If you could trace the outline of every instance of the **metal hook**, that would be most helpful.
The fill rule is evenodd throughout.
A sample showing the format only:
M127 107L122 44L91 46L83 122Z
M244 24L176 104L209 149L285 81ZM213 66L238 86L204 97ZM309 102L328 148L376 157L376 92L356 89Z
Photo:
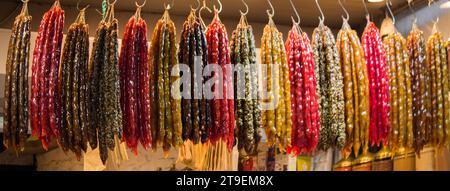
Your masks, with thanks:
M408 4L408 6L414 17L413 26L417 21L417 16L413 7L413 0L407 0Z
M206 6L206 2L207 1L203 0L203 4L201 8L199 10L199 14L198 12L199 16L199 19L201 23L201 24L206 30L206 25L203 20L201 14L204 9L208 10L211 14L212 12L212 10L208 7Z
M219 13L223 12L222 11L222 4L220 0L217 0L219 5L219 9L217 9L215 5L213 5L213 9Z
M299 25L301 20L301 19L297 10L293 2L291 1L293 0L289 0L292 7L297 17L297 19L296 23L294 19L291 15L291 17L294 22L294 24Z
M395 17L390 7L391 5L392 7L392 2L390 0L386 0L386 5L388 10L391 15L393 22L394 26L396 22L396 21Z
M208 7L207 6L205 0L203 0L203 5L202 6L199 10L199 14L201 14L201 12L205 9L207 9L211 14L212 12L212 10Z
M197 7L195 8L192 7L192 5L190 5L192 11L197 11L201 6L200 0L197 0Z
M349 19L349 13L348 12L341 1L342 0L340 0L338 1L341 7L344 11L346 14L346 18L345 18L342 16L343 19L348 21Z
M270 0L267 0L267 1L269 4L271 8L271 12L272 11L270 14L270 10L267 10L267 15L268 13L269 17L273 17L275 15L275 11L273 6Z
M170 4L166 5L168 4L164 3L164 6L166 10L170 10L174 5L174 0L172 0Z
M143 4L139 5L136 1L135 4L137 7L137 8L141 8L145 6L147 0L144 0Z
M434 0L428 0L428 7L431 7L431 4L434 3ZM433 23L435 23L433 27L436 28L436 26L439 21L439 16L438 16L435 22Z
M368 20L370 20L370 14L366 3L365 0L362 0L362 4L363 3L366 14L367 21Z
M203 5L202 6L199 10L199 15L201 18L201 13L205 8L208 12L212 13L212 10L208 7L207 6L205 0L203 0Z
M319 17L320 22L323 22L325 19L324 14L321 7L320 6L319 2L317 1L319 0L315 0L315 2L320 12L321 16L322 17Z
M147 0L144 0L143 4L139 5L136 1L135 4L137 7L137 9L135 15L135 20L138 21L140 19L141 15L141 11L142 7L144 7L146 3Z
M249 10L249 7L247 3L243 0L241 0L244 5L245 5L246 9L245 13L244 11L243 13L241 9L240 11L241 15L245 15L244 16L248 14Z

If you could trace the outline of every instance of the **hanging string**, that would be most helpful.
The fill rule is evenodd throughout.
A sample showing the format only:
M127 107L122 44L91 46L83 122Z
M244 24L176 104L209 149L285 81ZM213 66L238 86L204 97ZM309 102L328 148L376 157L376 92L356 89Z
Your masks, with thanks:
M269 23L268 23L270 26L275 27L275 24L273 20L273 16L275 15L275 11L273 6L270 0L267 0L268 4L269 3L271 10L266 10L269 18Z
M207 24L205 24L201 14L204 9L205 9L211 13L212 13L212 11L208 6L207 8L205 0L203 0L203 4L201 8L199 10L199 14L198 12L199 16L199 19L202 26L206 31L207 26L205 25Z
M59 0L55 0L54 4L53 4L52 8L55 7L59 7L60 5L60 4Z
M20 14L20 15L29 16L28 8L28 4L29 0L20 0L23 2L23 6L21 11Z
M87 5L85 8L81 9L80 9L79 5L80 1L78 1L77 5L77 9L79 12L79 13L77 17L75 22L78 23L85 23L85 11L88 7L89 8L90 5Z
M433 34L435 33L438 32L437 25L439 21L439 15L436 20L437 21L433 21L432 35ZM434 0L428 0L428 7L430 8L431 6L434 2Z
M141 11L142 7L144 7L146 3L147 0L144 0L143 4L139 5L136 1L135 4L137 8L135 15L135 20L138 21L141 17Z
M109 3L108 1L107 13L106 11L106 16L105 20L109 21L107 22L110 23L111 23L114 18L115 20L115 14L114 10L115 8L115 4L117 0L115 0L113 3Z
M246 27L248 24L246 16L248 14L249 10L249 8L247 4L244 0L241 0L244 5L245 5L246 9L246 11L244 12L241 10L239 10L239 11L241 15L240 21L239 24L240 25L244 27Z
M338 2L345 13L346 15L346 17L342 16L343 20L347 20L348 21L350 16L349 15L348 11L347 10L341 1L341 0L338 1Z
M106 4L108 4L107 0L103 0L102 3L102 11L103 19L105 19L107 15L107 11L108 5Z

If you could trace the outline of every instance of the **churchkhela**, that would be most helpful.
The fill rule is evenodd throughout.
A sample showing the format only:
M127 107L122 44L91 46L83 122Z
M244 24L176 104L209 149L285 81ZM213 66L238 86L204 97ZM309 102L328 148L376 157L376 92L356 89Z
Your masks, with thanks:
M119 57L118 44L118 21L114 16L114 5L110 4L107 8L104 19L99 23L93 45L92 54L90 62L89 77L89 104L88 106L90 125L87 131L87 139L92 149L99 148L101 161L105 164L108 157L108 149L112 151L119 145L123 137L122 116L122 112L120 104L120 85L119 66L118 61Z
M64 10L61 9L59 1L55 1L51 9L45 13L41 22L36 40L35 47L33 54L32 73L31 95L30 108L30 120L32 131L32 135L39 138L41 141L44 149L47 150L53 138L58 138L61 124L61 112L59 83L60 83L58 74L60 65L61 48L63 36L64 20Z
M175 25L169 15L169 9L166 9L162 18L158 21L154 30L149 51L150 79L150 83L148 87L150 87L151 113L153 149L156 149L158 145L162 145L164 151L168 152L172 147L177 148L183 144L182 135L181 105L179 97L179 89L172 90L172 86L179 87L177 83L179 77L171 75L172 71L179 71L178 65L176 37Z
M232 75L227 68L231 68L231 63L229 42L226 28L219 18L219 11L215 10L214 17L210 25L207 27L206 36L208 47L208 64L221 70L221 75L216 69L212 73L212 77L209 81L215 81L211 88L214 95L214 97L210 102L212 114L212 125L210 129L209 136L210 143L215 144L219 142L220 145L223 141L230 152L234 144L235 121L233 84ZM205 91L210 91L208 86Z
M262 118L263 127L265 129L269 146L278 146L281 151L285 151L291 144L292 118L289 73L289 67L287 62L286 53L283 41L282 33L278 31L272 18L273 15L269 15L269 23L265 26L262 39L261 40L261 58L263 69L263 90L262 99L263 97L262 104L268 107L263 111ZM319 125L313 123L318 121L311 116L312 120L308 123L313 127ZM307 135L304 135L312 138L316 134L312 131L309 131ZM310 96L316 96L311 94Z
M344 146L346 138L345 127L344 103L343 78L335 39L331 30L321 22L317 28L313 32L311 45L314 52L316 83L316 93L318 101L320 114L320 129L318 149L325 151L330 148L335 147L340 149Z
M69 26L63 50L61 66L61 74L60 78L61 82L60 90L61 96L60 100L61 106L61 127L59 133L59 137L60 145L64 151L70 150L75 153L78 159L81 159L82 151L86 152L87 148L87 130L89 129L87 103L88 105L88 93L87 89L88 83L89 36L89 28L85 21L85 9L82 9L79 14L75 22Z
M365 57L369 81L369 92L370 116L369 135L369 139L371 146L377 145L378 147L382 143L387 146L390 129L390 123L389 118L390 112L389 89L389 69L386 63L386 55L380 35L379 30L373 22L368 21L367 25L364 31L361 39Z
M287 59L289 70L290 91L292 118L291 147L287 151L295 155L304 154L309 154L314 152L319 141L320 120L318 102L316 94L316 80L314 58L314 56L307 33L302 32L298 24L294 22L292 29L290 30L288 38L285 44Z
M358 158L361 147L363 155L367 154L369 146L369 126L370 120L369 109L369 85L368 74L364 57L364 52L358 37L356 31L352 30L347 21L345 20L342 28L338 34L336 47L337 46L340 59L344 85L345 114L346 136L346 143L343 149L343 155L344 159L348 159L353 150L354 156Z
M406 41L397 31L388 35L383 41L386 52L386 59L389 70L390 104L391 110L390 114L391 130L389 143L391 151L395 151L402 148L413 149L413 114L411 81L411 73L408 55L408 51L406 45Z
M194 144L207 142L208 136L208 130L211 125L211 116L210 103L203 95L203 84L208 79L200 75L204 68L207 64L208 54L205 31L199 19L195 14L195 10L191 10L191 12L183 25L179 47L178 58L180 63L188 65L190 69L190 84L185 84L186 91L184 88L181 90L186 92L186 97L182 97L181 100L182 136L183 140L191 140Z
M430 69L431 77L430 81L431 91L431 125L432 130L430 142L434 145L440 148L448 146L449 142L450 126L450 121L449 88L449 77L447 53L446 43L443 39L442 34L434 29L434 33L429 38L426 45L426 54L427 64Z
M411 73L411 84L413 104L413 132L414 140L413 147L418 155L425 145L429 143L431 136L432 129L431 128L431 93L430 68L427 64L426 59L426 42L422 31L417 28L414 23L412 30L407 39L407 45L410 65Z
M28 6L27 2L24 2L21 12L15 19L13 25L8 48L6 64L6 73L4 97L3 120L3 144L8 148L12 148L17 152L22 152L25 148L25 143L28 137L28 115L28 97L29 93L28 88L28 72L30 48L30 26L32 18L28 12Z
M121 97L122 120L123 130L123 137L128 146L136 156L137 154L137 149L139 141L146 150L152 146L152 137L150 115L150 73L148 61L147 23L142 19L140 14L142 6L138 6L137 10L134 16L130 18L125 27L125 32L123 36L119 62Z
M257 149L263 132L261 121L261 107L259 101L258 66L256 62L256 58L255 41L252 26L247 23L245 14L241 14L241 19L231 38L231 63L235 65L235 69L239 71L234 74L234 89L236 117L236 135L238 142L238 148L245 151L248 155L253 155L257 153Z

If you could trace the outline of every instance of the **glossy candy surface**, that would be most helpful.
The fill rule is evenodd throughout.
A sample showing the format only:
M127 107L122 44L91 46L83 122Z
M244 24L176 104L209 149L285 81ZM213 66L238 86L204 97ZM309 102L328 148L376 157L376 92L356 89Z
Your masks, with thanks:
M61 48L63 35L64 19L64 11L60 7L58 1L56 1L54 6L48 11L44 15L40 25L33 55L32 72L31 98L30 103L30 119L32 131L32 135L39 138L41 141L44 149L47 150L49 145L53 138L59 137L59 131L61 123L61 116L59 85L60 82L58 74L60 62ZM61 139L58 144L63 144Z
M371 145L380 145L380 143L387 144L390 131L390 123L389 118L390 112L389 89L389 69L386 63L386 54L382 42L379 31L375 24L371 22L369 22L366 27L361 38L369 77L370 99L369 101L370 105L370 115L369 138Z
M399 148L406 148L410 149L413 148L413 105L412 99L413 97L411 87L411 73L408 55L408 51L406 47L406 40L402 37L400 33L396 32L389 35L383 41L387 56L387 64L390 69L389 83L390 85L390 94L391 112L390 116L391 126L391 132L389 144L392 151L394 151Z
M238 142L238 148L244 150L248 154L254 155L253 154L257 153L258 144L261 139L262 128L261 119L261 107L259 101L258 68L256 61L255 41L252 27L246 23L245 16L241 16L241 21L233 33L230 45L231 49L231 63L239 67L240 71L245 73L236 73L234 76L234 84L236 119L236 135Z
M290 94L291 101L292 119L291 148L287 150L295 155L302 154L309 154L314 152L319 141L320 121L319 107L316 92L316 80L314 59L314 55L311 48L309 39L306 33L301 32L298 26L294 25L289 33L288 39L285 45L289 68Z
M88 83L87 79L85 75L88 74L89 42L88 26L84 21L84 13L80 13L80 19L70 25L65 42L62 56L61 69L61 104L62 122L59 135L62 149L66 151L70 150L75 153L78 159L81 159L82 151L86 152L87 148L87 136L86 134L88 129L86 104L87 102L86 98L88 93L86 88Z
M450 113L449 96L449 77L447 53L447 43L442 39L442 35L440 32L436 32L430 36L427 42L426 49L427 64L430 69L431 77L430 81L431 87L431 132L431 143L438 147L443 147L447 146L449 142L450 124L449 111Z
M231 66L230 50L228 37L226 29L219 17L218 12L216 12L211 24L207 27L206 38L208 46L208 64L220 67L222 70L222 76L215 73L212 74L212 80L216 79L218 83L214 83L212 90L214 93L214 99L210 101L212 116L212 125L209 132L209 141L214 144L220 141L225 142L230 152L234 144L235 118L233 93L233 82L231 73L227 72L227 68Z
M410 66L411 72L411 76L413 107L413 121L414 149L418 154L430 140L431 132L431 102L430 67L428 67L426 60L426 42L424 38L423 32L416 28L413 28L407 39L407 44Z
M318 149L322 150L326 150L331 147L343 148L346 139L345 128L344 102L343 79L336 42L332 32L327 26L320 24L314 31L312 37L312 47L314 54L315 62L316 88L316 92L319 104L320 117L320 132Z
M21 12L15 19L13 25L8 48L6 64L6 73L4 97L3 134L3 143L7 148L11 148L18 152L23 151L28 137L28 115L28 97L29 93L28 88L28 72L30 48L30 26L32 17L28 15L27 9L27 4L24 4Z
M344 158L348 158L352 152L358 157L362 147L363 153L368 151L369 143L369 125L370 121L369 106L369 85L368 74L364 57L363 48L355 31L351 29L347 22L344 22L343 28L339 31L336 45L338 50L342 72L344 79L345 116L346 134L346 143L343 149Z
M292 120L290 88L289 73L289 67L287 61L286 53L282 39L282 35L278 30L273 22L272 18L270 18L269 23L265 26L262 39L261 40L261 56L262 64L265 68L263 71L263 80L265 80L263 87L263 91L268 93L263 98L263 104L273 106L262 113L263 126L266 132L268 142L270 146L278 146L281 151L284 151L291 146L291 142ZM309 129L312 124L311 121L306 121L306 125ZM304 135L312 137L314 133L310 131ZM306 102L307 105L311 103Z
M158 145L162 145L163 149L165 152L169 151L172 147L177 148L183 143L182 138L182 125L181 104L181 100L173 95L171 90L173 85L179 78L171 75L171 72L178 69L177 45L175 41L176 37L175 26L169 15L167 10L158 22L156 27L153 32L151 44L149 51L149 62L151 74L150 75L151 80L150 84L151 94L151 115L153 143L153 149L156 149ZM175 93L179 95L179 92L175 91Z
M145 149L152 147L152 140L150 114L150 76L148 61L147 23L142 18L132 16L125 27L125 30L119 60L120 86L123 132L123 138L133 153L137 155L137 147L140 142Z
M118 59L119 55L118 46L118 20L112 17L113 7L109 6L106 14L109 15L99 23L93 46L89 69L89 103L87 107L89 110L88 120L90 124L88 129L86 135L92 149L100 148L100 157L104 165L108 157L108 149L112 151L116 146L116 139L122 139L123 132L122 121L122 111L120 107L120 81Z

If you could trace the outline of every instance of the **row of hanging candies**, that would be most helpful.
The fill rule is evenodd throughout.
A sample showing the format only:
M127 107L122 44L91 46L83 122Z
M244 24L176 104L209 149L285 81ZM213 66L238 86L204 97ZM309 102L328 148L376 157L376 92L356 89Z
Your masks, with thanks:
M59 1L55 1L50 10L45 13L40 24L32 61L32 79L30 102L28 104L28 81L27 83L30 43L30 29L31 17L28 13L28 1L24 1L23 9L15 19L9 45L7 64L7 78L5 86L4 145L15 150L18 154L24 151L28 135L28 117L33 135L41 141L44 150L48 150L54 141L65 152L72 151L79 160L87 150L99 148L100 158L105 165L109 155L116 155L123 141L137 156L139 143L146 149L162 147L166 157L171 148L184 148L185 142L192 140L195 144L200 143L206 148L202 158L224 158L226 161L204 160L202 168L212 170L231 169L231 150L235 142L234 99L179 99L182 90L172 92L172 86L179 78L170 74L173 70L177 71L179 59L194 66L194 57L200 56L203 65L210 64L219 65L224 70L231 65L230 50L227 32L218 15L220 11L215 9L215 19L207 28L194 9L185 24L182 41L177 46L175 25L168 13L173 5L166 5L164 13L154 30L149 48L147 38L147 24L141 17L141 9L146 4L136 4L137 8L135 15L131 17L125 27L120 53L118 44L118 22L114 14L115 2L104 1L102 19L97 27L92 50L89 56L89 27L86 23L85 12L88 7L78 9L79 13L75 21L70 25L63 45L63 33L65 13L61 7ZM220 85L226 89L219 93L226 97L228 92L233 95L233 81L231 75L224 75ZM217 76L213 75L198 82L193 83L192 88L203 88L204 82ZM254 39L247 48L252 50L255 56ZM259 137L257 141L249 142L249 148L258 143ZM252 81L254 92L256 84ZM220 87L212 86L213 90ZM256 108L258 103L253 101Z
M166 153L172 147L179 148L181 158L197 160L195 168L210 170L227 169L231 162L230 150L236 143L242 156L255 155L264 129L270 146L295 155L312 153L316 150L326 150L332 147L342 148L344 158L367 156L369 147L376 145L393 151L401 149L415 149L417 153L428 143L446 147L449 122L448 84L447 45L437 31L426 43L422 32L414 28L406 41L397 31L382 41L375 25L369 21L360 42L358 37L345 20L336 40L329 28L325 26L323 16L319 25L314 31L312 42L295 21L285 44L270 15L269 24L265 27L261 47L261 60L267 67L263 74L268 95L260 95L256 58L255 41L252 28L246 21L246 13L242 13L240 21L229 43L227 32L219 17L220 10L215 9L214 21L207 27L194 8L183 26L182 37L177 51L175 27L169 16L170 4L158 22L151 39L151 46L147 48L147 25L140 15L141 4L126 26L120 56L118 49L118 22L114 15L114 3L108 3L95 35L94 46L89 61L88 38L88 27L85 22L84 9L80 10L77 20L70 26L62 51L62 30L64 23L64 12L57 1L44 16L40 26L33 55L30 118L33 136L39 137L45 150L54 138L64 151L71 150L80 158L90 145L91 149L99 148L102 161L106 162L109 150L114 150L123 140L136 155L139 142L146 148L161 146ZM29 47L29 17L26 4L14 23L8 54L5 93L4 144L19 151L23 150L27 134L28 118L26 81ZM231 92L235 99L174 99L169 87L179 79L168 73L179 62L188 63L191 68L199 57L202 65L215 64L225 69L227 65L240 63L252 70L244 75L244 90L237 91L238 83L231 75L222 76L222 97ZM187 87L191 95L213 77L194 80ZM262 106L275 100L279 103L276 109L262 111ZM261 101L250 99L252 95L267 96ZM198 78L192 69L191 79ZM224 160L213 160L213 155ZM212 89L221 89L214 85Z

